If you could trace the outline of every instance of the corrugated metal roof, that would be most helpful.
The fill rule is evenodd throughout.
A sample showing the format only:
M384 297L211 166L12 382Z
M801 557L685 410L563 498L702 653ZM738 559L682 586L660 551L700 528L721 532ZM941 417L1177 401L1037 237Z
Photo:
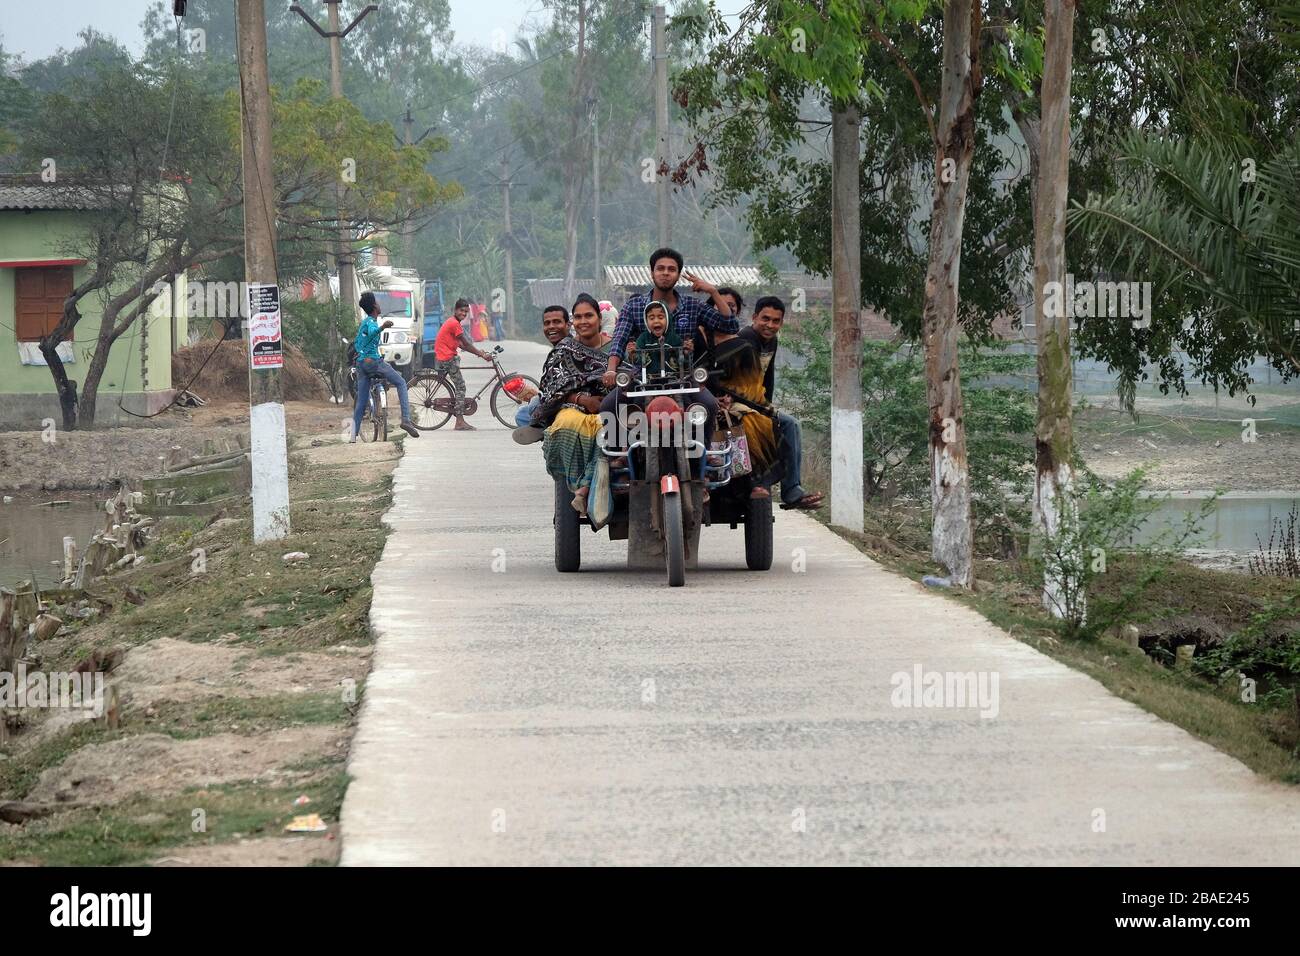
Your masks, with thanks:
M567 308L571 303L562 301L564 290L564 279L545 278L529 280L528 284L531 303L535 308L544 308L551 305L562 305ZM597 283L591 279L575 279L574 295L585 292L597 296Z
M0 209L35 210L94 209L106 206L106 198L100 192L79 186L55 184L16 184L0 183Z
M712 265L698 266L688 264L685 270L716 286L728 286L740 288L761 286L765 284L758 267L742 265ZM607 286L619 288L646 288L652 284L651 273L648 265L615 265L604 267ZM678 285L689 288L690 282L680 278Z

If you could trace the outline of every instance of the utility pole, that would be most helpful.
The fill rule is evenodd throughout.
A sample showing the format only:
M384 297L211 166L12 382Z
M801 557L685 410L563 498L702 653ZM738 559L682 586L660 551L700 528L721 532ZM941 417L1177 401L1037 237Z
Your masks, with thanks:
M836 103L832 110L832 285L833 298L831 450L831 525L860 533L864 526L863 483L863 434L861 382L860 143L861 111L856 103Z
M658 246L663 247L668 246L671 240L671 227L669 211L669 182L666 173L660 172L666 169L670 153L668 122L667 58L665 37L666 29L666 11L664 5L656 5L653 9L652 52L654 62L655 116L657 139L656 173L658 216Z
M409 101L401 121L403 125L403 136L400 144L409 147L420 143L433 131L434 127L429 127L417 138L413 137L414 119ZM404 252L407 267L414 267L413 233L410 218L412 211L408 204L405 212L407 219L402 225Z
M510 173L508 159L503 156L501 163L501 175L503 191L503 226L506 280L505 299L507 326L512 336L518 337L519 333L516 324L514 301L513 266L513 241L510 206Z
M264 0L237 0L236 12L237 46L241 103L241 146L244 202L245 274L248 292L250 356L250 437L254 543L281 539L290 531L286 429L280 370L282 366L278 282L275 248L275 187L272 168L271 116Z
M291 5L290 10L299 14L321 36L329 40L331 69L331 94L334 99L343 99L341 41L370 13L379 9L377 4L368 4L353 20L346 29L340 30L339 4L342 0L322 0L328 7L328 31L322 28L296 3ZM339 236L336 249L336 259L339 278L339 298L345 314L355 319L358 307L355 289L351 227L346 216L346 188L341 178L337 184L337 202L339 226Z
M603 289L603 268L601 242L600 171L599 105L598 100L593 96L588 101L593 129L593 146L592 150L593 160L593 225L594 279L598 293Z

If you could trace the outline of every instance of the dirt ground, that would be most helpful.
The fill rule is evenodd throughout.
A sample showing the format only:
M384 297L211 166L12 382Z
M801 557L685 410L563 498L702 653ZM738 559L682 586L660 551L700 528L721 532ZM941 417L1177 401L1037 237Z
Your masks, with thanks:
M1111 402L1087 408L1076 416L1076 441L1084 459L1103 477L1116 478L1144 466L1152 490L1210 490L1221 488L1230 491L1292 490L1300 486L1300 428L1294 424L1295 401L1263 395L1253 409L1243 403L1225 401L1216 409L1212 398L1180 402L1139 399L1137 422Z
M69 808L21 826L0 824L0 864L145 863L160 865L304 865L334 862L338 856L337 813L345 784L343 768L372 651L368 628L369 576L384 541L380 518L388 503L388 479L401 453L397 444L339 444L336 406L297 403L290 408L292 536L267 547L250 544L247 514L167 520L149 559L167 572L130 572L144 603L124 599L126 585L108 577L92 586L94 601L106 611L83 623L70 618L61 633L28 650L29 669L68 670L96 649L123 652L107 674L110 701L116 697L117 728L75 710L38 710L9 715L11 736L0 751L0 799ZM247 407L233 404L197 410L191 427L206 432L245 426ZM328 830L302 834L284 832L291 817L319 812ZM207 553L206 572L193 574L188 557L197 546ZM197 808L207 811L207 830L191 833L190 816ZM304 550L309 558L286 565L281 555ZM118 836L106 846L93 835L111 830Z
M0 432L0 490L10 492L94 489L113 487L118 479L158 474L169 455L180 461L209 449L220 453L248 446L249 412L247 402L222 402L199 408L173 408L154 419L143 420L136 426L74 431L57 430L46 436L40 430ZM286 403L286 422L291 439L301 442L337 439L344 434L344 421L350 418L349 410L323 400Z

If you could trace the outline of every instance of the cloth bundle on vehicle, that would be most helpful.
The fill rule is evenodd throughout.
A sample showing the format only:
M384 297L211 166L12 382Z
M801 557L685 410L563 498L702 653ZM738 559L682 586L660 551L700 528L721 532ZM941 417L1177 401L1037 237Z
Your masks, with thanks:
M513 377L504 381L503 388L509 395L517 400L527 400L524 397L525 393L529 391L529 386L522 377Z
M747 436L742 425L738 421L733 419L730 413L724 410L725 427L714 443L715 447L729 441L731 445L731 475L737 477L749 474L752 469L752 464Z
M595 472L588 503L588 516L594 529L601 530L607 523L612 515L614 506L608 457L601 453L596 461Z

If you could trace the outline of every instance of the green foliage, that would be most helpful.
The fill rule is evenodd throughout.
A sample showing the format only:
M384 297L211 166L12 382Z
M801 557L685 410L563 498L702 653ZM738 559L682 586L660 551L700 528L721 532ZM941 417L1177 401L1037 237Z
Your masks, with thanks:
M1075 469L1073 501L1060 503L1057 534L1040 537L1031 560L1038 578L1048 583L1045 592L1054 606L1049 607L1067 637L1093 637L1120 623L1150 586L1164 576L1187 544L1194 539L1215 505L1214 496L1204 502L1198 513L1188 514L1181 525L1160 531L1151 542L1137 547L1131 543L1160 504L1160 498L1144 494L1148 482L1141 468L1109 484L1078 462ZM1099 597L1093 584L1106 572L1107 558L1125 550L1141 554L1141 567L1116 595Z
M346 369L347 341L355 335L355 324L343 317L343 311L337 300L322 302L311 300L284 301L284 338L302 349L312 367L325 376L333 395L340 396L346 393Z
M1070 211L1071 222L1084 228L1093 241L1112 250L1114 272L1121 277L1154 283L1151 329L1114 328L1116 322L1102 318L1081 322L1081 336L1091 349L1136 382L1145 354L1160 360L1162 387L1185 389L1177 348L1185 350L1200 378L1235 393L1250 383L1245 367L1257 353L1266 355L1285 381L1300 372L1300 294L1300 137L1269 158L1244 155L1222 141L1160 138L1132 133L1119 144L1119 157L1137 171L1130 187L1108 196L1093 195Z
M1067 241L1067 259L1077 277L1112 275L1152 283L1158 292L1150 329L1135 330L1113 322L1081 322L1076 338L1081 354L1103 360L1120 373L1122 394L1147 377L1146 364L1157 364L1160 389L1186 393L1186 376L1235 394L1250 387L1245 366L1261 351L1285 374L1287 361L1248 319L1250 287L1236 282L1261 236L1257 231L1262 175L1255 186L1243 181L1241 160L1252 159L1259 170L1287 154L1294 182L1295 132L1300 126L1300 62L1294 41L1300 17L1295 5L1267 0L1175 0L1166 4L1127 4L1104 0L1082 0L1076 32L1074 163L1071 170L1072 228ZM1088 48L1098 29L1107 43L1104 53ZM1176 41L1152 43L1175 23ZM1211 286L1224 281L1225 297ZM1262 263L1249 267L1265 278ZM1138 233L1152 226L1149 240Z
M1226 681L1245 690L1245 677L1256 682L1255 702L1265 707L1278 706L1293 710L1300 701L1300 631L1293 626L1300 614L1300 588L1287 599L1271 605L1256 613L1248 625L1219 644L1193 658L1194 669L1202 676L1213 681Z
M968 454L976 524L1024 526L1023 501L1029 493L1032 474L1034 411L1031 393L1010 381L1033 373L1033 356L1011 353L1000 343L981 348L965 342L961 347ZM898 496L925 499L930 485L929 424L923 359L918 349L905 343L863 340L862 352L864 486L867 499ZM793 367L783 368L779 377L780 399L812 429L829 434L831 367L831 339L826 319L812 319L783 334L783 343L799 360Z
M942 70L942 12L931 3L833 4L827 6L771 1L756 5L735 31L722 19L697 18L690 25L696 40L713 45L709 56L676 74L676 95L701 145L697 167L709 169L713 209L750 201L746 216L756 250L788 249L806 271L824 275L831 271L830 170L825 144L828 113L839 100L856 99L862 109L861 267L863 304L884 314L909 337L920 336L936 149L926 111L937 101ZM991 86L977 100L978 141L969 186L961 253L959 322L971 338L984 339L995 318L1014 309L1032 241L1028 183L1007 174L1013 162L1004 90ZM1024 84L1026 57L1004 56L1000 69Z

